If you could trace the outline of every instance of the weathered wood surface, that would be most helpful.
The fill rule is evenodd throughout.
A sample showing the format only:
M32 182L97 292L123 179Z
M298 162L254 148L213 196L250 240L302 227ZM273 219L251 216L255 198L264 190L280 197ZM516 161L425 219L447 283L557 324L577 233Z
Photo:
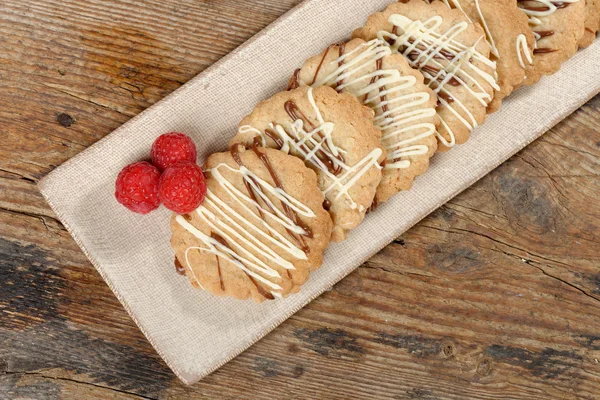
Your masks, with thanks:
M598 399L600 393L600 95L518 155L415 227L242 355L190 388L179 383L147 342L38 193L35 181L194 76L296 4L300 0L199 1L3 0L0 7L0 397L45 399L182 398L193 394L203 398L444 399Z

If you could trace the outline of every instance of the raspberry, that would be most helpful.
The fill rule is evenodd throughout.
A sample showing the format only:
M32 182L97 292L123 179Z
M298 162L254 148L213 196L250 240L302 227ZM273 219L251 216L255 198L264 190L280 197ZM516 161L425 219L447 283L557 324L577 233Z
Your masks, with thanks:
M181 161L190 161L195 163L197 154L196 147L193 141L185 134L175 132L171 132L162 135L157 138L153 144L151 150L152 163L162 171L175 164Z
M130 210L142 214L146 214L158 208L160 204L158 192L160 172L156 167L147 162L137 162L127 166L121 170L117 178L116 183L115 197L119 203L123 205Z
M197 209L204 199L207 189L205 179L202 170L196 163L185 161L176 164L166 169L161 176L159 186L159 197L165 206L169 209L180 214L187 214Z

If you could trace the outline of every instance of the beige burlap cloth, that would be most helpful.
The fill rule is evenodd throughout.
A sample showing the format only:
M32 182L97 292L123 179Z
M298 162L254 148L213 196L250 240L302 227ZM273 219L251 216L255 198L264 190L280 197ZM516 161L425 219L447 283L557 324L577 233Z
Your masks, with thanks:
M344 277L372 255L435 209L472 184L575 110L600 91L600 41L580 52L555 75L544 79L536 86L519 90L485 124L477 129L469 142L435 158L429 172L417 180L413 190L399 195L368 217L360 228L352 232L348 241L329 247L323 267L313 274L300 293L282 301L266 302L262 305L214 297L191 287L187 279L176 274L173 265L173 252L170 247L169 212L163 208L144 217L128 211L113 199L114 181L120 169L128 163L147 157L152 142L161 133L174 130L189 133L198 145L200 158L225 148L239 121L259 101L284 87L291 73L309 56L320 51L328 44L348 37L351 31L364 23L368 15L385 7L391 0L309 0L294 9L247 43L165 99L133 119L99 142L59 167L40 182L40 189L56 213L148 339L181 380L189 384L196 382L240 353L310 301Z

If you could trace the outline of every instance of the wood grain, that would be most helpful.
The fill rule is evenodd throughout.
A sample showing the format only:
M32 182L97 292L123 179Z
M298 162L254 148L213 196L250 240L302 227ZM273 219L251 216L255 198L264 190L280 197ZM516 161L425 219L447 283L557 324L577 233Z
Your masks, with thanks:
M36 190L37 180L206 68L299 2L295 0L204 1L160 0L106 2L99 0L4 0L0 5L0 270L0 398L72 399L174 399L192 396L215 399L263 398L382 399L596 399L600 386L600 95L501 167L426 219L246 352L198 384L188 388L179 383L144 338Z

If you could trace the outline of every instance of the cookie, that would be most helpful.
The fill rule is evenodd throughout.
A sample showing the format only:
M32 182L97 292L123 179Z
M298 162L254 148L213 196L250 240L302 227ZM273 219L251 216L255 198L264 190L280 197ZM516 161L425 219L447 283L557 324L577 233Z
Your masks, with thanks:
M528 70L524 84L529 85L536 83L543 75L550 75L558 71L562 63L574 55L579 47L579 42L583 36L585 29L585 0L563 0L559 1L543 0L517 0L519 8L529 17L529 23L536 38L536 46L534 50L533 64Z
M329 242L332 224L329 214L322 206L323 196L317 185L317 175L297 159L282 152L253 145L249 149L239 146L232 148L231 152L214 154L209 157L205 166L208 191L204 202L196 211L186 215L173 215L171 221L172 237L171 242L176 254L176 266L188 276L192 284L216 295L233 297L239 299L253 299L257 302L286 296L296 291L308 279L309 273L321 265L323 253Z
M376 203L387 201L392 196L402 190L409 190L415 177L423 173L428 169L430 158L437 150L436 129L439 122L435 108L438 98L424 83L423 75L410 67L404 57L398 54L392 54L391 50L382 40L376 39L366 42L361 39L354 39L349 42L329 46L323 53L308 59L292 78L290 88L301 86L319 87L324 85L334 88L339 92L350 93L375 112L375 124L382 132L381 142L388 154L383 170L383 178L377 190Z
M485 33L481 27L472 23L460 10L449 8L439 1L428 4L421 0L411 0L404 3L393 3L384 12L376 13L369 17L367 24L353 33L353 37L369 40L376 38L387 41L393 52L398 52L405 56L412 67L421 70L428 85L438 96L437 112L441 122L438 131L440 142L439 150L443 151L453 146L467 141L473 128L485 120L487 107L493 98L494 90L499 90L496 80L495 63L490 60L490 46L485 39Z
M584 24L585 28L583 36L578 43L580 48L585 48L592 44L596 37L596 33L600 30L600 0L585 0L585 22Z
M462 10L470 20L478 23L483 27L486 34L486 38L491 48L491 59L496 62L499 89L495 92L494 97L487 109L488 113L496 112L500 107L502 100L513 92L516 88L520 87L526 76L526 67L532 63L532 54L535 44L535 38L528 24L528 19L517 6L515 0L442 0L449 7Z
M382 168L380 164L385 160L386 153L381 146L381 131L375 127L373 111L361 105L357 98L347 93L338 94L334 89L326 86L317 88L303 87L280 93L261 103L240 124L237 134L229 144L252 143L256 136L268 147L276 148L300 158L317 173L319 187L325 196L325 206L330 212L334 224L332 239L337 242L344 240L349 230L356 228L362 221L366 212L373 202L377 188L382 178Z

